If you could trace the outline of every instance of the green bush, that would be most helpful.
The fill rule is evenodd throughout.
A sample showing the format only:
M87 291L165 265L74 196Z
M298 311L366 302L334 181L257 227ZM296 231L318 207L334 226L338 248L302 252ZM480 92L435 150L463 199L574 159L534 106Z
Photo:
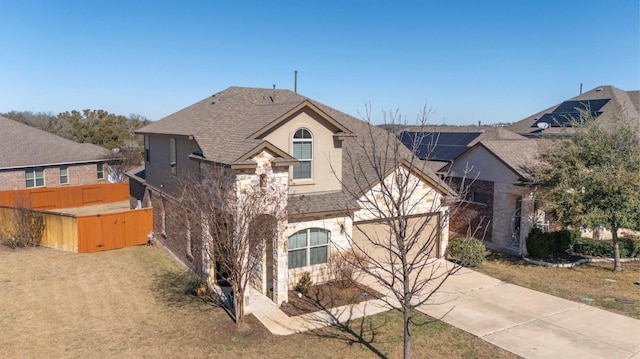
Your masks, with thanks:
M576 230L569 230L565 229L548 233L545 233L549 235L551 254L556 257L561 257L573 253L574 245L576 241L580 236L580 232Z
M535 258L544 259L548 258L550 252L547 235L546 237L540 228L533 228L529 234L526 241L527 251L530 256Z
M574 248L575 253L577 254L596 257L607 257L609 258L614 256L612 241L608 240L595 240L588 238L579 238L576 242ZM620 257L636 257L640 255L640 240L629 238L623 238L619 240Z
M483 262L486 252L486 248L482 242L474 238L465 237L467 238L457 238L450 242L448 248L448 258L457 263L464 266L477 266Z
M636 257L640 256L640 238L624 238L619 241L620 250L621 252L621 256L628 257Z
M527 250L530 256L535 258L542 259L564 257L573 252L576 241L579 237L580 232L573 230L563 230L546 233L544 233L538 228L533 228L527 238Z
M306 295L308 292L312 284L310 272L304 272L300 278L298 282L294 288L294 290L304 295Z

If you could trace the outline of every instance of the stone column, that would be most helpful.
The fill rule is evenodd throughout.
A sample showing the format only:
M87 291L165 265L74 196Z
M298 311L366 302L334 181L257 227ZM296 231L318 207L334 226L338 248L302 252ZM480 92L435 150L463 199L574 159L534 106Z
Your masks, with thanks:
M279 305L288 301L288 266L287 243L287 239L285 236L285 229L287 225L287 222L279 224L276 242L273 247L273 253L267 255L273 255L273 271L274 269L273 278L274 281L273 286L273 301Z
M519 255L527 255L526 243L526 239L535 224L535 197L534 193L526 193L522 195L521 214L521 226L519 242L520 242Z
M447 206L441 207L439 215L440 227L440 249L438 257L444 257L447 249L449 238L449 216L450 214L448 205Z

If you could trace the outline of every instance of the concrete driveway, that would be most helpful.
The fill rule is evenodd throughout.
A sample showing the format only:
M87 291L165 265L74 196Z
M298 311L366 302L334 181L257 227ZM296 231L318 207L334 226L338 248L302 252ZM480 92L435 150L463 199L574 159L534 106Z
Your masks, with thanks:
M420 311L475 335L493 344L526 358L629 358L640 359L640 321L583 304L563 299L518 286L510 284L471 270L465 269L449 278L427 304L419 308Z

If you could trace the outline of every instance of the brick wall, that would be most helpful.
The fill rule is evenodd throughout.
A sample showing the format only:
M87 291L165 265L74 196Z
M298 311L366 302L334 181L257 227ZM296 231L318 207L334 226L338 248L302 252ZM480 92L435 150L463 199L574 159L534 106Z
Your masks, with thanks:
M0 190L16 190L25 188L25 173L22 169L22 171L0 171Z
M104 182L107 177L106 164L105 166L104 179L100 180L97 179L97 167L96 163L88 163L90 164L68 165L68 185L72 186L85 185ZM25 168L21 169L0 171L0 190L18 190L26 188ZM44 167L45 187L57 187L61 186L60 181L60 166L52 166L50 167Z
M466 237L470 230L472 236L478 239L493 242L493 223L494 195L494 183L489 181L475 180L468 188L469 195L475 192L485 195L487 199L487 203L474 203L470 197L469 200L461 204L459 208L452 214L449 225L449 231L450 238ZM461 184L461 178L451 178L451 186L459 189Z
M153 213L154 217L154 233L155 239L161 242L171 253L194 273L198 275L204 274L203 268L202 251L202 227L197 223L193 223L189 232L182 218L178 217L181 213L174 202L170 199L165 197L161 198L160 193L156 192L151 192L151 202L154 209Z

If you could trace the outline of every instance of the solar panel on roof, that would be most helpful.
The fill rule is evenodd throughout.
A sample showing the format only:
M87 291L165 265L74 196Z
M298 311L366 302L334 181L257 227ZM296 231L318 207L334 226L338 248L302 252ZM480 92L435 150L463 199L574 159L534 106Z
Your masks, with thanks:
M469 144L479 136L482 132L437 132L433 133L429 132L425 132L403 131L398 137L403 144L415 153L417 157L424 160L451 161L468 149Z
M573 113L583 111L589 111L596 112L600 110L610 99L599 99L597 100L569 101L566 101L559 105L552 113Z
M590 117L594 119L601 115L600 109L610 101L610 99L597 99L595 100L571 101L566 101L562 103L551 113L546 113L533 123L531 127L538 127L538 124L543 123L547 123L552 127L571 127L574 121L582 122L588 118L587 112L589 113Z

